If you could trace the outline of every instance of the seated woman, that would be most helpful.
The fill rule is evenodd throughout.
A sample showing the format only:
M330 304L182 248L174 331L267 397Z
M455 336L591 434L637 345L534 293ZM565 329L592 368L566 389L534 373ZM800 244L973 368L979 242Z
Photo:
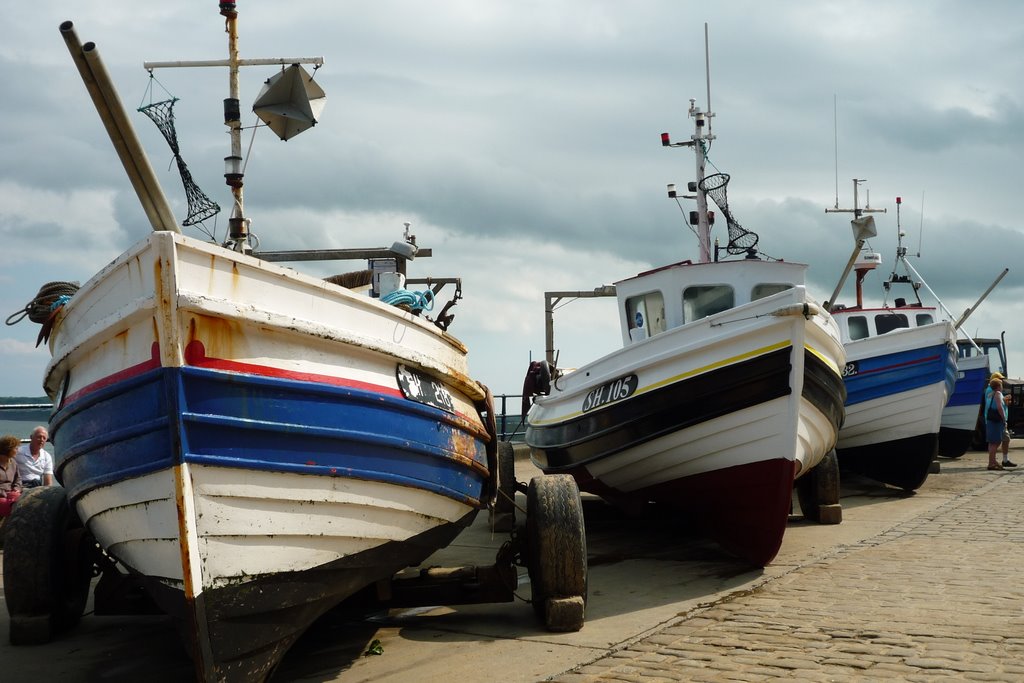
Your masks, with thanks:
M20 439L11 435L2 435L0 439L0 518L6 518L10 513L12 505L20 498L22 489L20 476L15 457L20 446Z

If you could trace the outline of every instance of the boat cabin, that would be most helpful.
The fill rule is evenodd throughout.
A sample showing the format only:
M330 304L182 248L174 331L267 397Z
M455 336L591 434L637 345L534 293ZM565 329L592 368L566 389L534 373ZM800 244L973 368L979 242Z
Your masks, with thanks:
M628 345L666 331L804 284L807 265L803 264L749 259L706 263L680 262L645 272L615 283L624 345Z
M973 345L970 340L961 339L957 341L959 358L966 358L984 355L989 357L989 368L991 372L998 372L1007 377L1005 349L1002 338L975 338Z
M908 305L904 299L896 298L894 307L870 308L848 308L838 305L831 311L839 327L843 343L876 336L900 329L925 326L937 322L936 308L917 305Z

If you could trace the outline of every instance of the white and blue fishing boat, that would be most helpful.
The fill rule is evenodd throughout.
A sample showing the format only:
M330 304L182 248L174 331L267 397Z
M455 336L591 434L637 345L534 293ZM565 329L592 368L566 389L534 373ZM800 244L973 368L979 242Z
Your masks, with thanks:
M712 115L690 102L694 133L688 141L675 143L664 133L663 146L691 146L696 158L696 180L687 187L698 208L689 213L691 226L698 238L700 259L662 266L614 283L623 347L571 370L532 365L524 394L538 393L528 411L526 437L534 463L546 473L571 473L580 487L630 511L656 502L696 532L708 535L734 554L760 567L771 562L780 548L791 510L794 482L808 482L834 446L843 417L844 387L840 373L846 357L833 317L810 299L805 289L806 265L762 257L755 248L759 237L739 224L729 211L725 189L730 177L721 173L705 176ZM834 485L822 497L814 494L800 498L807 515L822 521L839 522L838 476L821 477ZM725 248L712 247L708 197L714 200L728 224L729 243ZM669 197L683 199L670 184Z
M467 348L448 332L448 305L434 319L407 297L371 297L370 292L401 294L406 262L418 251L413 236L373 254L378 273L365 272L354 289L285 267L254 249L243 207L237 74L237 3L221 1L218 7L228 30L229 58L233 91L224 106L232 147L225 176L232 193L230 236L222 245L182 235L92 43L80 44L70 21L60 29L151 221L154 230L79 287L50 288L41 322L52 356L43 382L55 408L50 422L60 486L34 490L23 498L9 526L4 564L12 643L38 643L79 621L95 565L104 571L96 596L97 614L120 580L140 586L162 611L176 617L201 681L261 681L268 678L287 649L316 618L356 592L387 580L448 544L495 498L498 459L489 390L468 376ZM261 97L269 125L283 140L314 124L317 107L301 96L294 106L285 100L297 92L322 100L322 92L295 60L244 60L282 68ZM535 605L564 597L565 582L549 570L542 539L531 543ZM585 591L585 547L580 526L575 542L575 628L579 628ZM175 150L190 201L199 196ZM173 126L160 128L172 142Z
M839 433L837 451L840 467L906 490L915 490L924 484L937 453L943 411L953 393L957 375L956 331L952 322L944 320L936 307L923 305L917 295L912 303L900 297L876 307L864 306L863 279L882 261L879 252L867 251L852 265L856 273L856 304L849 306L830 302L829 308L839 327L847 357L843 375L846 387L846 419ZM857 186L862 181L854 180L854 209L833 209L853 212L855 224L871 217L863 215L872 209L858 207ZM888 293L892 285L905 281L894 272L883 288Z

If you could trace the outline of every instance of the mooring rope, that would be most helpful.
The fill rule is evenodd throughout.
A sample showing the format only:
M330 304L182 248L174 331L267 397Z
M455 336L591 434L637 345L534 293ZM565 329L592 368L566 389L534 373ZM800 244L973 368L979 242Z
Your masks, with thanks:
M434 293L430 290L425 290L421 292L403 289L398 289L390 293L381 297L381 302L397 306L406 305L413 311L432 310L434 303Z
M36 295L23 309L12 314L6 319L6 325L13 325L23 320L26 316L33 322L41 324L46 322L54 310L68 301L79 290L79 284L75 282L68 282L58 281L44 284Z

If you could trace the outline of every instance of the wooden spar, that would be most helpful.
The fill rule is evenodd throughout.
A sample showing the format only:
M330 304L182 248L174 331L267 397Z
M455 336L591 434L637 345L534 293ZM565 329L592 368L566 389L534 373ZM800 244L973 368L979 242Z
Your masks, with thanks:
M1005 268L995 280L981 296L973 306L966 310L962 316L958 319L954 325L955 329L959 329L967 319L980 305L1008 272L1009 268Z
M81 44L70 20L60 24L60 31L107 132L153 229L176 232L180 231L166 198L110 78L93 43Z
M861 239L855 242L854 248L848 261L830 298L825 302L823 307L827 311L831 312L848 276L854 265L866 240ZM862 303L859 282L858 280L857 301L857 305L861 307Z

